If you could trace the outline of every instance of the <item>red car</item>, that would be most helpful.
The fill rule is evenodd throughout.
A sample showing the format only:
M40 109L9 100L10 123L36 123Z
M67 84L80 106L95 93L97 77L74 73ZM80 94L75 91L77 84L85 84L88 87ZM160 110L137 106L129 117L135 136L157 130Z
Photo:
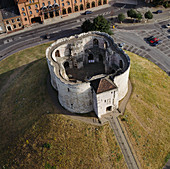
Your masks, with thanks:
M160 41L159 39L152 36L148 38L147 37L147 41L148 41L150 45L155 46L156 46L161 43L161 39Z

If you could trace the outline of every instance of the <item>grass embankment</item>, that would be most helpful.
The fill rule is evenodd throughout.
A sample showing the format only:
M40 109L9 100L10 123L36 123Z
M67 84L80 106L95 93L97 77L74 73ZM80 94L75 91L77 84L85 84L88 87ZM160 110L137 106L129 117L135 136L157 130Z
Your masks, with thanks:
M131 61L130 79L133 87L133 91L129 101L127 105L125 113L122 118L125 126L127 130L131 141L136 152L143 169L146 168L155 169L160 168L164 165L167 160L170 149L170 143L169 145L170 137L170 79L167 74L160 69L156 65L149 61L129 52L126 52L130 55Z
M8 168L79 168L126 168L124 160L118 145L114 138L114 134L108 125L102 127L98 127L74 120L73 120L68 117L57 113L60 113L56 106L54 106L47 91L47 78L48 70L45 55L45 50L49 44L46 44L22 51L15 54L0 62L0 112L0 166L4 166Z

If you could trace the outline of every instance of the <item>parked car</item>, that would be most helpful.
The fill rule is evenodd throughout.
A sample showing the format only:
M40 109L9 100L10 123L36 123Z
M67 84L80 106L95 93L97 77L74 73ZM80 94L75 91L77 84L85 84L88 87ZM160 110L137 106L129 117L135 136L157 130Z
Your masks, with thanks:
M123 48L125 44L126 43L120 43L118 44L119 48L122 48L123 50Z
M151 36L147 38L146 37L146 41L152 46L156 46L162 42L162 41L157 38L153 37L155 36Z
M45 39L50 39L50 35L48 34L46 34L45 37Z
M166 24L165 26L166 28L170 28L170 24Z
M158 10L154 13L159 14L164 12L162 10Z
M91 14L94 12L90 11L86 11L85 10L84 15Z

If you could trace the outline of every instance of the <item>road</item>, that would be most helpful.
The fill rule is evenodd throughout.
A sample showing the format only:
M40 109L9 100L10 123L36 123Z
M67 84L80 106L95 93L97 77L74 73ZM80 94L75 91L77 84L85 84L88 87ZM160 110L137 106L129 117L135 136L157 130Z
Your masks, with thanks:
M80 25L87 19L92 19L100 14L104 15L107 18L117 15L120 13L125 13L128 9L132 7L131 5L122 8L113 4L110 7L98 10L89 15L81 15L75 18L61 22L37 28L14 35L0 39L0 61L12 54L20 50L40 44L55 40L63 37L67 37L77 33L81 32ZM114 31L114 39L118 42L125 42L126 46L126 49L149 59L159 66L162 69L170 75L170 48L169 35L166 29L161 26L169 22L170 20L163 22L141 25L135 26L121 27ZM163 43L157 47L152 47L147 44L143 39L147 37L153 35L163 40ZM44 37L46 33L50 33L50 39L45 39ZM163 14L168 16L168 13Z
M169 34L167 30L168 29L163 28L162 24L163 25L170 22L170 20L165 21L167 22L162 22L158 23L150 24L146 26L144 25L129 27L123 28L114 32L114 35L116 42L124 42L126 45L124 49L125 49L137 54L150 60L156 64L169 75L170 75L170 45ZM159 39L162 40L162 44L158 45L157 47L153 47L151 46L147 43L146 42L145 38L149 37L150 36L154 36Z

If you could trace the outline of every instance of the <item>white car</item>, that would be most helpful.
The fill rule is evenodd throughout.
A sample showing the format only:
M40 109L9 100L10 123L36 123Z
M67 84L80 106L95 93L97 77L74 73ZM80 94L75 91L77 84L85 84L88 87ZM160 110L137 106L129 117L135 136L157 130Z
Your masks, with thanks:
M166 24L165 26L166 28L170 28L170 24Z

